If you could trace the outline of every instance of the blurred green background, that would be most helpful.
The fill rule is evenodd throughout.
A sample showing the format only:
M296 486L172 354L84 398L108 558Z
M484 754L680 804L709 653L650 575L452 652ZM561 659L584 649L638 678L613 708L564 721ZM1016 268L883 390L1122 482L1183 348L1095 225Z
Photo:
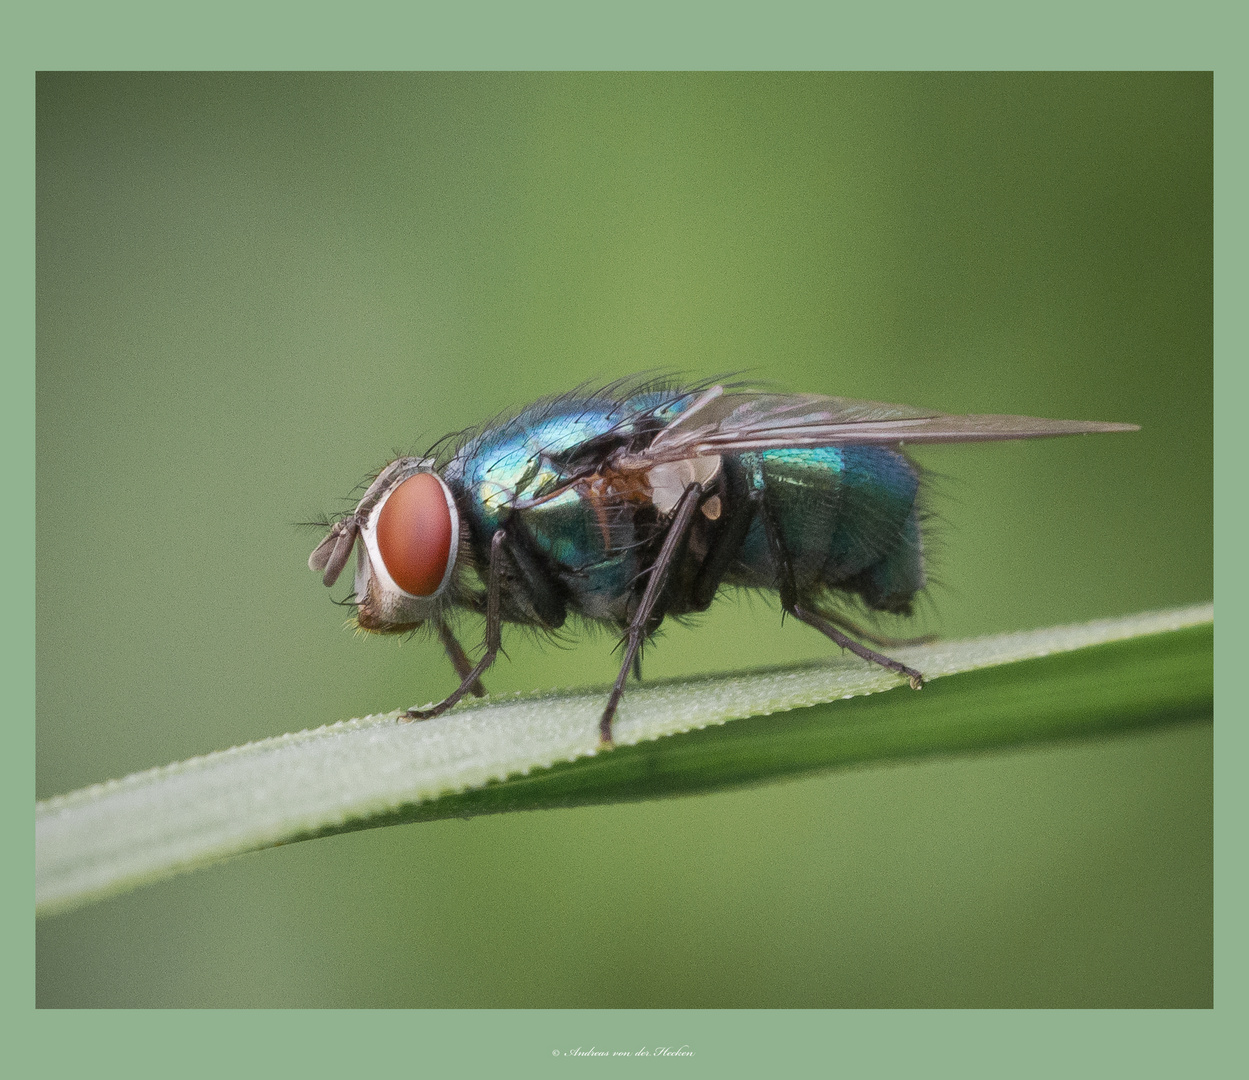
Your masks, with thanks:
M914 627L959 637L1207 600L1212 594L1212 76L1169 74L202 74L43 74L37 86L38 217L38 793L40 797L257 738L432 699L454 683L437 643L355 638L305 560L322 534L293 524L343 509L353 484L389 458L538 395L650 368L704 376L742 370L790 389L899 401L945 409L1140 422L1139 435L930 449L933 585ZM750 790L655 803L420 824L339 836L246 857L38 923L39 1006L1205 1006L1212 1002L1212 729L1199 726L1058 747L838 774ZM649 677L827 656L828 643L758 599L725 599L694 629L672 627L646 656ZM513 634L487 684L493 692L604 683L616 670L606 638L562 651Z

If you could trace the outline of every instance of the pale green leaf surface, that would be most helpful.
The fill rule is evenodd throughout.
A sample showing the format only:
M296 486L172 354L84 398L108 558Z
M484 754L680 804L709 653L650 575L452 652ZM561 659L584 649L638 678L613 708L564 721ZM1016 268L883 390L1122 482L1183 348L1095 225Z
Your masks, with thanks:
M39 803L36 808L36 910L64 910L90 900L240 853L314 835L396 820L401 810L599 753L597 727L606 692L582 690L464 704L443 717L420 723L396 723L397 711L277 737L140 773ZM748 717L790 711L898 687L899 678L849 655L819 663L759 672L709 676L629 689L614 727L617 745L625 747ZM1082 624L892 650L891 655L923 671L927 680L1211 623L1214 607L1208 604ZM767 763L751 771L751 778L766 778ZM714 773L703 788L717 786ZM1004 725L1002 744L1012 741ZM724 785L741 782L725 774Z

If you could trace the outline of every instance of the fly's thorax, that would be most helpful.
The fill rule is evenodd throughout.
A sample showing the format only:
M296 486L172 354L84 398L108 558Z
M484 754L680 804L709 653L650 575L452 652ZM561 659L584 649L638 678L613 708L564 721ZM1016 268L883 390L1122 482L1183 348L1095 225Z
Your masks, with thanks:
M384 633L402 632L417 627L451 602L464 543L457 504L449 485L435 470L433 459L400 458L381 471L350 519L335 528L348 536L354 530L358 537L354 598L357 608L357 623L362 629Z

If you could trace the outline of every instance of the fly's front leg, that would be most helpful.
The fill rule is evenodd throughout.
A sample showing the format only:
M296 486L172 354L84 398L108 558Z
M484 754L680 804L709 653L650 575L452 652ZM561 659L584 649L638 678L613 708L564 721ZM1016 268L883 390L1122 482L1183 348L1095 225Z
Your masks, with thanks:
M673 559L690 528L702 489L698 483L692 483L686 489L676 507L674 518L655 561L652 565L648 582L638 607L631 620L627 633L627 644L622 664L607 705L600 721L600 745L612 746L612 721L625 688L626 681L645 638L650 617L660 596Z
M473 666L464 650L445 621L439 618L436 623L437 632L447 654L457 674L462 681L466 680L472 670ZM469 691L475 696L484 697L486 693L480 679L475 679L469 687Z
M777 573L779 590L783 609L804 623L820 631L840 646L868 661L884 667L908 678L911 688L917 690L923 687L922 673L859 643L837 629L827 620L799 605L792 567L765 497L762 504L763 519L770 550Z
M440 715L452 707L476 685L480 686L479 677L494 662L501 644L501 621L500 598L502 570L502 549L507 534L501 529L492 536L487 593L485 654L472 670L463 675L461 685L450 695L441 702L428 709L410 709L400 716L400 720L429 719Z

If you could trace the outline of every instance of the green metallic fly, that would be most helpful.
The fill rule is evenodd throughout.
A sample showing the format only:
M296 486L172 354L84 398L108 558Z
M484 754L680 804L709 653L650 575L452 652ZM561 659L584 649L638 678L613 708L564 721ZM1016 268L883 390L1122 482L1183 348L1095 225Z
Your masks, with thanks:
M641 649L665 617L705 611L724 586L776 590L784 611L863 658L922 686L923 674L863 644L900 645L856 626L839 610L856 601L873 611L907 614L925 579L916 467L901 450L907 444L984 441L1137 430L1136 425L996 415L949 415L905 406L832 397L754 392L738 387L624 383L544 400L461 438L443 457L398 458L379 471L352 514L335 522L308 562L332 586L359 541L353 597L359 628L377 633L404 633L429 623L438 634L462 682L454 692L429 709L408 709L407 719L434 718L469 693L484 695L480 677L498 656L503 622L555 632L572 614L624 635L624 659L600 721L601 743L611 744L612 722L631 668L639 679ZM473 666L451 630L447 616L457 607L486 616L485 655Z

